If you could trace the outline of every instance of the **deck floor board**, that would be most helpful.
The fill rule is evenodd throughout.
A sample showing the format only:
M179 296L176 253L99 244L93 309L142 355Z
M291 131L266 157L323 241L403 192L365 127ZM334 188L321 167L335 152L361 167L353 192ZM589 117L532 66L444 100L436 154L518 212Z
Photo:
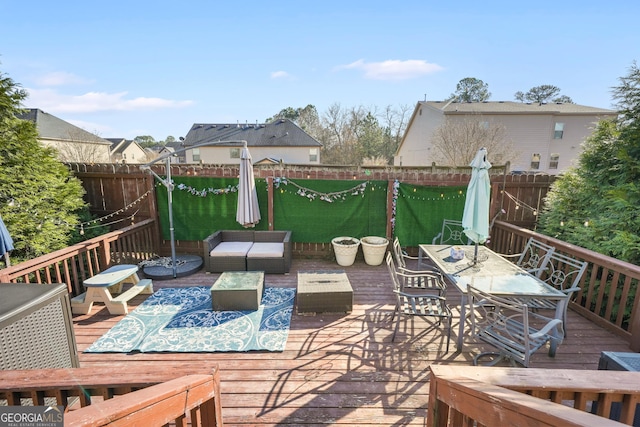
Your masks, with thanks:
M390 342L393 329L391 318L395 303L386 266L370 266L359 260L351 267L340 267L330 260L294 259L290 274L265 274L266 286L296 287L297 271L345 269L354 291L353 311L348 314L297 315L294 308L287 345L283 352L209 353L82 353L90 345L125 316L111 315L101 304L96 304L89 315L73 315L74 326L81 367L110 366L116 373L119 366L138 366L143 373L169 369L177 376L188 373L205 373L213 363L220 365L223 417L226 426L312 426L341 425L356 426L425 425L429 386L429 365L436 364L471 365L474 355L488 348L467 338L462 352L455 353L455 337L459 320L455 318L450 352L445 352L446 340L441 329L420 318L402 323L395 343ZM568 335L553 359L541 350L533 356L531 367L551 369L597 369L600 351L630 351L627 342L571 311L568 320ZM154 281L154 288L196 286L211 286L219 275L202 272L172 280ZM460 296L452 288L446 296L456 316L459 312ZM149 296L139 294L130 303L130 311Z

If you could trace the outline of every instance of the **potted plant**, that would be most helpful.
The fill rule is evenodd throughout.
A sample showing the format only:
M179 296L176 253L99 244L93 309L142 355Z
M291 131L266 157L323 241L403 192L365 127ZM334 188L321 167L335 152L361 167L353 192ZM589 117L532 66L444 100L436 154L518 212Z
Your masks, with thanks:
M357 252L360 245L360 240L356 238L350 237L345 237L343 236L332 239L332 244L334 251L337 263L342 266L349 266L354 263Z
M361 242L365 260L368 265L380 265L384 258L385 253L386 253L389 241L383 237L372 236L362 237Z

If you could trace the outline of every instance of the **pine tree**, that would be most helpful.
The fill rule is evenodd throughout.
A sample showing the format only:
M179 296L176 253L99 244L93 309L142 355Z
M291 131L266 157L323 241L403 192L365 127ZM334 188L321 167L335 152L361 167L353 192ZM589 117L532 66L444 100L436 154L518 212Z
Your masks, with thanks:
M12 260L17 261L29 259L66 247L70 242L70 234L79 221L78 214L85 206L82 198L84 193L81 182L71 174L68 168L57 160L55 151L40 144L37 139L37 131L34 123L16 118L16 114L21 111L20 105L27 95L12 79L0 72L0 212L14 242L15 249L11 255Z

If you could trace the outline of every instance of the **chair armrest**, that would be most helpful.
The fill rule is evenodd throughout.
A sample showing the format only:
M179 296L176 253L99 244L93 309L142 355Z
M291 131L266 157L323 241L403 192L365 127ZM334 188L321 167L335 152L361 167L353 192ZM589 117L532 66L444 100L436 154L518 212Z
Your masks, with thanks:
M289 272L292 261L292 254L293 244L291 240L292 231L287 231L283 240L283 252L285 263L285 268L286 272Z
M222 234L222 230L220 230L212 234L203 240L204 251L206 256L208 256L209 252L213 249L219 244L223 241Z
M502 256L504 258L514 258L519 257L523 254L522 253L510 254L506 254L498 253L498 255Z
M432 240L432 244L437 244L437 240L442 236L442 232L438 233Z
M572 296L573 293L578 291L582 288L576 286L566 289L564 289L561 291L567 295L569 300L571 300Z
M443 276L441 272L437 270L412 270L402 267L397 268L399 274L406 277L419 277L423 276L430 277L435 276L439 279L444 280Z
M537 333L529 334L531 338L535 339L543 337L544 335L548 335L551 330L555 328L559 328L561 333L557 336L561 337L565 335L562 330L562 320L558 319L554 319L549 322L541 329L536 332Z
M211 268L212 267L211 262L210 252L218 245L223 241L223 237L222 230L219 230L203 240L203 258L205 266L206 271L212 271Z
M395 293L399 295L410 299L417 298L427 298L440 300L442 303L446 303L446 297L438 296L440 295L428 294L424 294L408 293L396 290L394 290Z

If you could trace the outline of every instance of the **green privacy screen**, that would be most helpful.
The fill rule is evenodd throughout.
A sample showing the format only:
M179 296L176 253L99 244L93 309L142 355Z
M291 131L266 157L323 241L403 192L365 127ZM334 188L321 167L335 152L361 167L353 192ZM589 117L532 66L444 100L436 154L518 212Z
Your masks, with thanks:
M395 211L395 219L394 236L398 237L402 246L416 246L420 244L431 243L432 239L440 232L443 219L461 220L464 208L466 190L466 186L460 187L430 187L396 183L395 188L397 192Z
M238 178L177 177L173 177L175 187L172 194L173 201L174 233L176 240L196 241L202 240L217 230L236 230L244 228L236 220ZM165 186L157 183L157 201L163 239L170 240L168 213L167 190ZM255 230L268 230L266 179L256 179L256 184L262 220L256 225Z
M274 210L274 230L292 230L292 242L327 243L334 237L343 236L361 237L370 236L385 236L387 224L387 181L323 180L290 180L275 177L273 202ZM236 222L237 190L238 178L174 177L173 203L174 231L176 240L194 241L201 240L218 230L239 230L243 227ZM394 236L398 237L403 246L414 246L430 242L440 230L443 218L461 220L465 202L466 186L446 187L429 187L395 182L394 188ZM164 185L157 183L157 201L163 239L170 240L168 214L167 190ZM255 230L268 230L268 203L267 184L265 179L255 179L262 219Z
M276 179L274 183L274 228L278 230L292 230L292 240L296 242L326 243L335 237L348 236L360 238L367 236L386 236L387 181L321 180L296 180Z

